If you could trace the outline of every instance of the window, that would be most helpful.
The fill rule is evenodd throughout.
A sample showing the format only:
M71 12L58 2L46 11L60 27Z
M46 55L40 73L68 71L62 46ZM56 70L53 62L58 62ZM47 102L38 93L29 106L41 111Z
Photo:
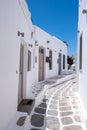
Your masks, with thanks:
M82 68L82 33L80 37L80 41L79 52L79 70L83 69Z
M31 40L33 37L33 32L31 32Z
M28 62L27 71L30 71L31 69L31 53L28 49Z
M65 55L63 55L63 69L65 69Z
M50 49L49 54L49 68L51 71L52 67L52 51Z

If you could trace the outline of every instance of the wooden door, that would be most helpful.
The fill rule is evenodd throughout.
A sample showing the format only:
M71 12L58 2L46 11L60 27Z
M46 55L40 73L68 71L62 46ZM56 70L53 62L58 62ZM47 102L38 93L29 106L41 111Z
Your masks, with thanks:
M40 47L39 50L39 81L45 80L44 79L44 48Z
M59 53L59 76L61 73L61 53Z
M23 98L23 74L24 60L24 47L21 43L20 50L20 61L19 74L19 81L18 94L18 103L20 103L20 102Z

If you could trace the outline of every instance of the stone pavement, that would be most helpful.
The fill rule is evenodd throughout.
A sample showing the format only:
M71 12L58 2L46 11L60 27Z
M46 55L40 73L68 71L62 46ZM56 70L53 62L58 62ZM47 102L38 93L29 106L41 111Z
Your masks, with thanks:
M37 94L36 98L36 102L34 107L32 110L30 115L28 115L25 113L20 113L20 114L16 120L16 126L15 123L8 129L6 130L85 130L87 129L85 123L85 116L80 99L80 98L77 87L76 79L71 78L73 79L71 79L63 82L63 83L54 85L56 84L55 83L54 80L50 79L52 80L48 81L50 83L50 87L48 87L43 95L42 95L41 90L39 93L41 93L40 96ZM38 86L38 90L42 88L41 86ZM41 99L40 101L39 98L41 98ZM43 84L45 83L43 82L42 82ZM42 99L41 97L41 96L43 97ZM61 78L60 80L62 81ZM58 82L59 83L59 79Z
M31 93L30 97L35 98L39 97L38 96L41 92L42 91L43 91L45 85L49 85L51 87L55 85L55 84L59 84L64 81L69 80L67 79L76 75L74 74L64 74L66 75L62 74L64 75L58 75L54 77L49 78L43 81L41 81L37 83L35 83L32 87Z
M43 100L41 104L35 107L31 115L30 121L31 123L31 129L29 130L84 130L85 124L85 117L82 106L81 105L80 98L77 89L77 85L72 79L72 81L68 81L65 83L61 85L59 85L55 87L49 88L46 92Z
M37 83L35 83L32 87L32 94L35 99L42 90L43 90L45 85L52 85L56 83L58 79L60 79L64 77L66 75L58 75L60 76L56 76L43 81L41 81Z
M46 130L83 130L85 126L85 117L82 106L81 105L80 98L77 90L77 86L76 83L72 83L68 85L65 85L68 87L63 88L60 92L60 94L58 89L56 89L52 94L51 91L48 91L49 94L51 94L51 97L49 101L48 100L46 119Z

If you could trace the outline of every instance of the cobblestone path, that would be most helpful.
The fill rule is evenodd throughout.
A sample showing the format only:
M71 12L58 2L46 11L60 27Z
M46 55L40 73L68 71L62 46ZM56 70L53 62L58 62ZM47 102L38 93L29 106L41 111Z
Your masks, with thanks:
M75 79L71 79L71 80L66 81L62 83L54 85L56 83L54 83L47 88L43 96L40 93L40 98L39 96L37 93L36 102L40 102L38 103L36 103L30 115L24 114L22 113L23 116L19 116L21 117L17 120L16 124L16 126L14 122L14 129L13 129L13 125L9 130L85 130L87 129L85 124L86 120L83 108L81 103L80 98L77 87L77 84ZM42 88L41 87L39 88L38 86L38 90ZM42 97L44 97L39 100L40 99L41 95ZM53 81L52 79L51 85L52 84Z
M31 129L29 130L84 130L85 116L83 112L83 108L82 108L79 95L77 90L77 86L75 82L71 81L67 81L67 82L61 85L56 86L48 89L45 94L44 98L40 104L34 108L33 112L32 113L30 121L31 121Z

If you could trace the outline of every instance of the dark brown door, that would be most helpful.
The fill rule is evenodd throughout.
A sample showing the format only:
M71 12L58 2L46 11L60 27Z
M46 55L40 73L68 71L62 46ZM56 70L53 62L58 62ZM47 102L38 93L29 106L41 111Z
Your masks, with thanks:
M61 53L59 53L59 75L61 75Z
M39 49L39 81L45 80L44 79L44 49L45 48L41 47Z

